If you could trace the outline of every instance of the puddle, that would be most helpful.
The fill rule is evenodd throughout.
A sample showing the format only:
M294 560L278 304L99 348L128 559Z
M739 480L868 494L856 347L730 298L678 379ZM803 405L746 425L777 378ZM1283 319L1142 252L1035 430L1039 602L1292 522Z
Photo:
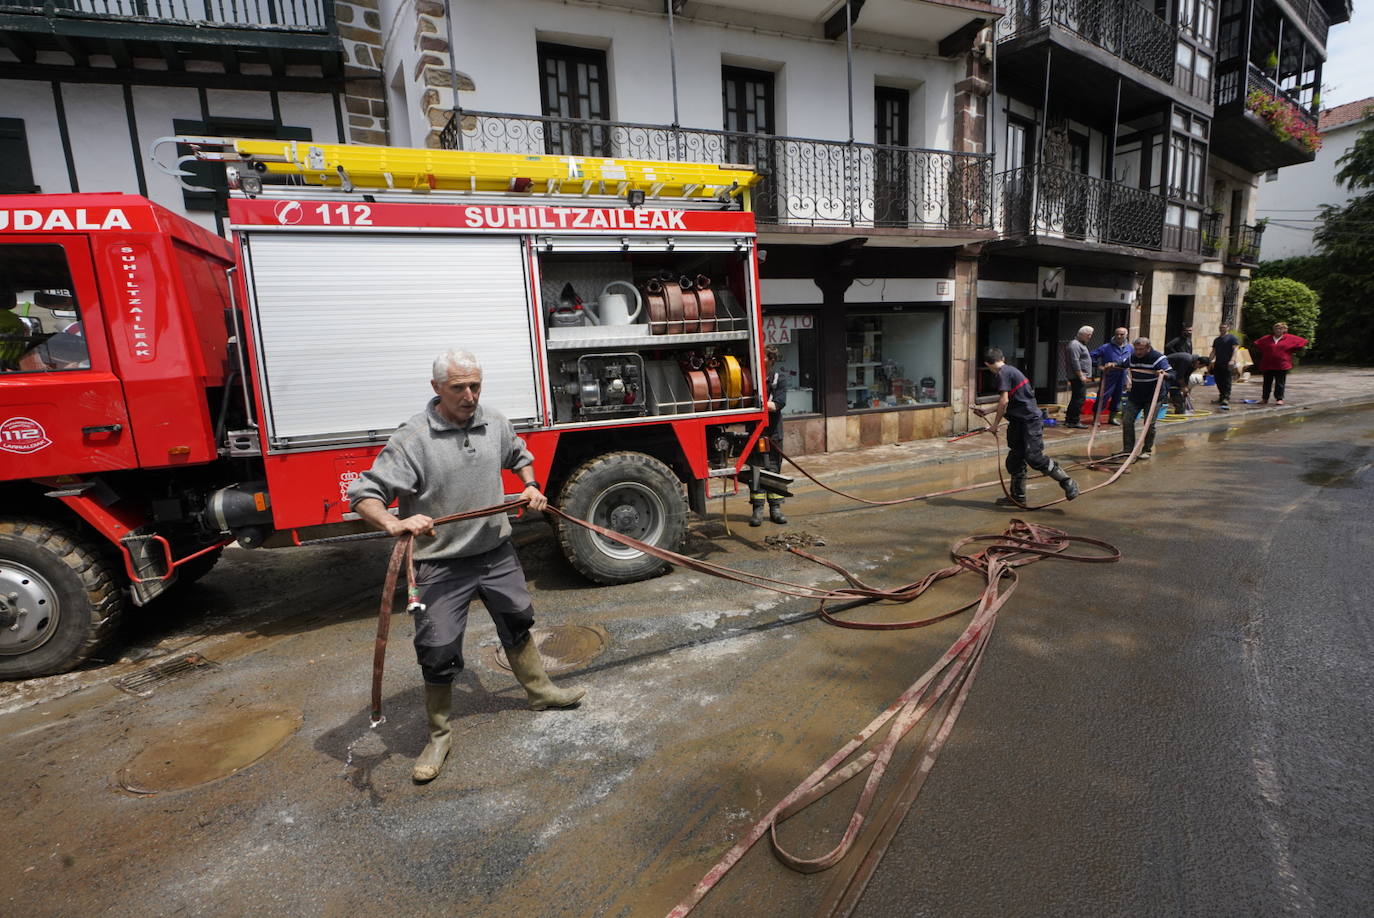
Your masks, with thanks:
M609 644L609 634L599 626L561 625L548 628L533 628L530 639L535 640L546 672L553 675L580 668L605 651ZM509 673L511 668L503 649L499 646L487 649L487 662Z
M291 708L260 707L240 709L205 718L177 731L175 735L154 740L118 771L114 780L116 787L131 794L142 796L186 790L228 777L251 765L278 747L298 730L302 723L302 712Z
M1314 462L1299 477L1305 483L1319 487L1356 488L1360 486L1356 478L1369 468L1369 464L1355 465L1339 459L1319 459Z

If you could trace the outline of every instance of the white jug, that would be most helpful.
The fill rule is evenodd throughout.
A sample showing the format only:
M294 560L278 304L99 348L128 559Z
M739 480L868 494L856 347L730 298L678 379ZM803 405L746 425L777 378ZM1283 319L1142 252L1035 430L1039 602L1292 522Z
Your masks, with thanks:
M624 281L613 281L606 285L597 301L597 310L601 326L625 326L635 323L642 310L643 304L640 292L634 285ZM627 297L621 294L607 292L617 286L626 288L633 294L635 305L633 312L629 311Z

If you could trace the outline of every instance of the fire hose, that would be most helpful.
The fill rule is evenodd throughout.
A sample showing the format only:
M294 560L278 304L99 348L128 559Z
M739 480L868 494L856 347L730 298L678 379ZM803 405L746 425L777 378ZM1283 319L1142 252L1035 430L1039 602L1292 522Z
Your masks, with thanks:
M888 591L868 585L839 565L792 547L791 552L833 570L848 582L849 587L819 588L755 574L675 553L567 514L551 504L544 509L559 519L673 564L740 583L820 602L820 616L838 627L866 630L892 630L925 627L975 607L974 615L960 637L898 699L787 795L708 871L692 892L669 913L669 918L685 917L767 831L778 858L792 869L808 873L828 869L841 861L856 843L899 742L935 710L923 756L912 755L896 795L875 816L878 828L863 859L827 893L822 911L828 914L850 913L952 731L979 668L998 615L1018 583L1017 569L1044 557L1098 564L1119 561L1121 552L1109 543L1014 519L1001 535L966 536L950 549L954 563L904 587ZM841 839L828 853L809 858L790 853L777 838L777 826L865 771L870 772ZM846 608L873 602L909 603L939 582L966 572L982 575L985 585L976 599L924 618L892 622L856 621L840 617L825 604L845 600ZM382 721L382 685L392 603L402 567L406 570L408 611L422 611L413 563L414 533L397 535L387 570L380 604L373 666L371 723L375 726ZM1137 458L1152 424L1164 380L1158 377L1141 437L1108 480L1083 490L1083 494L1115 482ZM827 486L785 455L805 476L826 490L871 505L899 504L989 486L990 482L894 500L873 501ZM525 499L434 519L436 525L523 509L529 503ZM1030 508L1012 498L999 464L998 481L1008 499L1024 509L1037 510L1062 502L1063 498ZM877 746L844 763L887 725L887 733ZM1071 543L1097 547L1103 554L1066 554ZM1089 442L1089 468L1117 458L1091 459L1091 446L1099 424L1096 412ZM979 542L991 542L984 550L966 556L960 549ZM984 428L993 435L1000 455L1000 439L994 429Z

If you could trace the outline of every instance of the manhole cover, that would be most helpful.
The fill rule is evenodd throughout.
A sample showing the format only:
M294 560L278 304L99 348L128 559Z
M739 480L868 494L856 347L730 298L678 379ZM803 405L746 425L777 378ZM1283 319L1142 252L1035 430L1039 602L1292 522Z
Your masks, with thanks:
M287 708L245 708L204 719L151 742L115 775L116 787L133 794L146 795L184 790L225 778L254 763L275 749L298 730L302 722L301 711Z
M530 639L535 640L546 671L551 675L579 668L605 651L609 641L609 635L600 627L579 625L561 625L548 628L533 628ZM489 660L502 670L512 671L504 650L500 645L488 651Z

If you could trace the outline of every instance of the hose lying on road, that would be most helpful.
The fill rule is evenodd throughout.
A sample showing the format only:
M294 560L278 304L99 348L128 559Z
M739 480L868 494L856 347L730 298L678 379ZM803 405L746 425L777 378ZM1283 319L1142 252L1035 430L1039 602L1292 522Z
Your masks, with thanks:
M1023 510L1040 510L1067 501L1068 497L1061 497L1042 504L1032 506L1017 500L1011 493L1004 476L1002 462L997 463L998 479L919 495L886 500L871 500L833 487L822 482L792 458L779 450L779 454L805 477L824 490L857 502L872 506L890 506L957 494L1000 484L1007 501ZM1080 490L1079 496L1107 486L1118 480L1138 457L1155 422L1158 402L1165 379L1161 375L1157 380L1140 436L1129 453L1111 455L1098 459L1093 458L1092 451L1099 425L1100 416L1095 412L1087 447L1088 459L1084 467L1098 469L1110 464L1119 463L1111 476L1106 480ZM988 426L953 438L951 442L977 434L990 433L994 439L998 456L1001 452L1001 438L997 431ZM1099 386L1099 400L1103 386Z
M929 738L921 755L913 754L900 786L874 817L879 830L868 839L866 856L830 888L819 914L848 914L853 908L893 834L911 805L953 728L977 672L997 618L1018 583L1017 569L1045 557L1101 564L1120 560L1120 551L1105 542L1070 535L1054 528L1013 520L1002 535L972 536L959 541L950 550L955 563L928 576L906 594L913 600L937 581L969 571L983 578L984 588L972 604L978 606L967 627L944 654L888 707L779 802L707 872L691 893L669 912L669 918L685 917L767 831L779 860L794 870L808 873L824 870L840 862L851 851L865 822L887 768L900 741L933 711L939 709L926 734ZM804 857L788 851L777 838L778 825L868 769L869 774L840 841L829 851L815 857ZM947 617L948 613L931 618L893 624L829 620L848 628L883 629L919 627ZM1065 550L1074 542L1102 549L1104 554L1068 554ZM849 760L886 725L887 734L876 746ZM960 550L977 542L990 542L982 551L966 556Z

